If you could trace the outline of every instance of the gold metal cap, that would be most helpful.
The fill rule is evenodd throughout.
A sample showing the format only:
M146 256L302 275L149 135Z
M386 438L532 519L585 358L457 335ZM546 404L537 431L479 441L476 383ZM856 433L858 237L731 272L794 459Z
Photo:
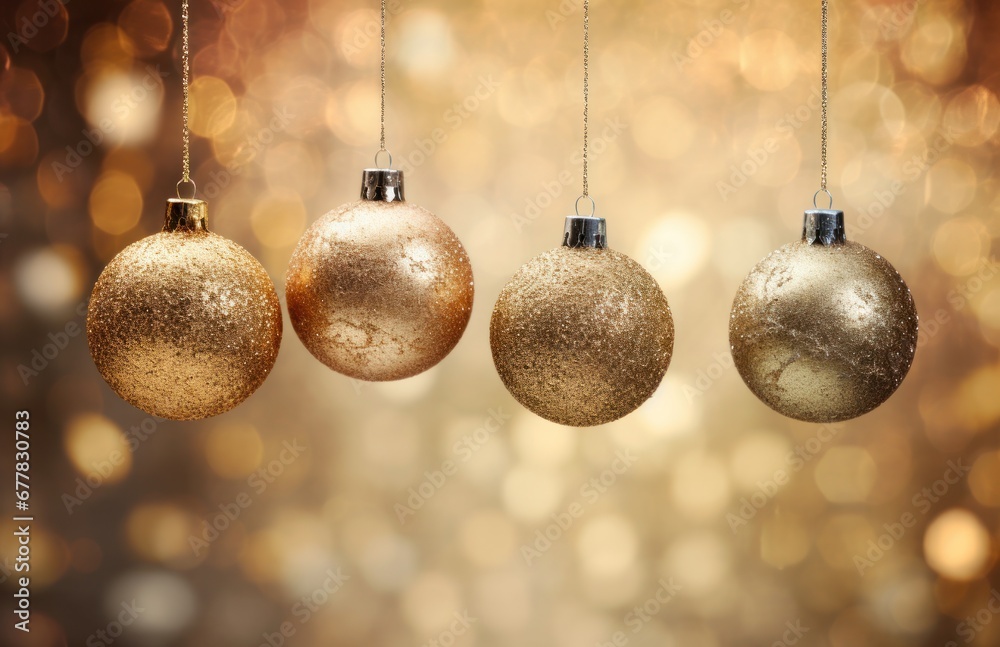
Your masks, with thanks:
M208 231L207 216L207 202L198 199L170 198L167 202L164 224L162 231L167 232L190 231Z

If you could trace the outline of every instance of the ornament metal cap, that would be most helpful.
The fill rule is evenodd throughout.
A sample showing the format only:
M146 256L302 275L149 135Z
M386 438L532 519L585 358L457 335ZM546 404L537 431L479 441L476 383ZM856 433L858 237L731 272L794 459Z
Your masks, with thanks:
M847 243L845 227L844 212L839 210L830 210L817 209L805 211L803 230L803 241L811 245L821 245L825 246L840 245Z
M208 231L207 202L192 198L169 198L167 202L163 232L181 232Z
M399 170L386 168L367 168L363 172L361 195L361 200L389 202L405 202L404 193L403 172Z
M570 215L566 217L565 222L563 241L562 245L566 247L575 248L583 247L588 248L603 249L607 248L607 232L605 219L591 216Z

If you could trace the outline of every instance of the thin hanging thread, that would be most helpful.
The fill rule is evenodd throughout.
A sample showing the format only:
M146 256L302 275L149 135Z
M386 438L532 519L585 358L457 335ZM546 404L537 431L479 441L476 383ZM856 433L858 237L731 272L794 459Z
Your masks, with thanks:
M182 135L183 141L182 178L177 187L178 197L182 197L181 192L181 185L189 185L194 186L190 176L190 143L189 108L190 55L189 36L189 0L182 0L182 52ZM194 191L190 197L194 196Z
M828 192L828 111L829 103L828 58L829 7L829 0L821 0L822 10L821 33L821 90L822 94L821 103L821 169L820 192Z
M583 169L583 182L582 197L589 198L589 161L588 157L589 149L589 0L584 0L583 6L584 24L583 53Z
M386 0L381 0L380 39L380 72L381 94L380 133L380 152L384 151L388 152L386 148L386 127L385 123L386 107Z

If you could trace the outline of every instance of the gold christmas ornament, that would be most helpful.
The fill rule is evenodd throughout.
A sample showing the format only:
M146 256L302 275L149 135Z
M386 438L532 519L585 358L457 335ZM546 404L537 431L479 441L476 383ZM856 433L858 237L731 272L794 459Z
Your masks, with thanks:
M848 420L871 411L888 399L902 382L911 365L917 344L918 317L908 286L888 261L867 247L845 240L843 211L815 210L806 212L803 239L776 250L757 265L739 288L732 310L730 340L735 365L750 390L769 407L786 416L808 422L825 423Z
M522 267L501 292L490 322L490 341L495 366L506 388L525 407L542 417L560 424L582 427L603 424L619 419L636 409L654 393L669 366L675 334L669 304L654 279L634 259L607 248L605 219L580 216L567 217L563 246L539 255Z
M457 345L471 316L474 291L471 263L460 241L445 223L423 208L404 202L402 171L387 169L366 169L363 174L362 199L330 211L306 231L292 255L286 278L286 300L293 327L307 349L329 368L357 379L369 381L397 380L419 374L437 364Z
M173 420L201 419L226 412L245 400L262 384L276 360L282 333L281 307L274 287L262 266L241 246L207 230L207 203L194 199L169 199L163 231L129 245L108 264L95 285L88 308L87 338L95 364L112 389L128 402L150 414Z

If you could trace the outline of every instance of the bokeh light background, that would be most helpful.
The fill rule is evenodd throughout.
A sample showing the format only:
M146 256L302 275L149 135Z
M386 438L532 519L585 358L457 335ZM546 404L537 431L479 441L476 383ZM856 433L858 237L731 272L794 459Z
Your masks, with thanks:
M1000 6L968 0L836 0L832 12L831 187L850 224L849 235L887 256L911 284L921 315L921 343L909 378L885 407L832 429L782 419L754 399L731 366L726 333L731 299L744 275L769 250L796 238L818 182L819 3L800 0L595 0L592 7L592 190L616 248L641 261L663 285L676 315L677 343L672 366L658 394L631 417L599 429L575 430L548 424L517 407L493 371L486 334L491 307L502 286L524 260L557 244L580 185L581 3L573 0L389 0L389 146L407 177L408 198L441 215L463 239L477 272L477 301L469 329L455 352L429 373L395 384L364 384L333 374L307 354L289 325L273 375L245 405L199 424L155 421L119 400L97 375L81 333L87 295L101 268L119 249L157 229L180 172L179 0L4 2L0 74L0 272L4 415L26 408L33 417L33 632L15 633L6 614L2 643L44 646L92 644L133 599L143 610L113 641L120 645L257 646L290 627L289 645L741 646L791 644L839 647L999 644L995 564L1000 533L1000 271L993 256L1000 230L997 173ZM378 149L378 6L355 0L196 0L192 9L194 174L214 228L257 254L280 287L293 246L309 222L358 194L360 171ZM2 521L5 609L12 599L13 525ZM13 433L2 445L3 474L13 469ZM337 570L348 577L334 594L321 593ZM233 522L218 516L248 501ZM400 506L421 504L400 522Z

